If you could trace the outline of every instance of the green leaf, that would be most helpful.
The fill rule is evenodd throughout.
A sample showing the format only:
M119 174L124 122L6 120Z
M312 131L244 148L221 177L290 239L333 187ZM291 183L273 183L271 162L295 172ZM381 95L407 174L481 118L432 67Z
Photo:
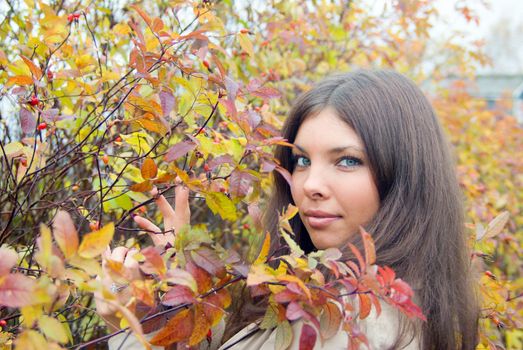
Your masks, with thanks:
M276 329L275 348L275 350L285 350L291 345L293 337L292 330L292 328L287 320L286 320L282 322L281 322Z

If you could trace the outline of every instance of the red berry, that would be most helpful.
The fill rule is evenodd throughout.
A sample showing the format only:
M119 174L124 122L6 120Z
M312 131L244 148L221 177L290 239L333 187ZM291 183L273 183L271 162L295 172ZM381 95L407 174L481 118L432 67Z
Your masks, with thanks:
M205 67L209 70L211 70L210 67L210 65L208 61L207 60L203 60L203 62L202 62Z
M496 276L490 271L485 271L485 275L494 280L497 280Z
M45 130L47 127L47 123L45 122L43 122L41 123L37 126L38 131L39 130Z
M103 163L107 165L109 163L109 159L108 155L104 155L102 158Z
M70 23L74 20L74 16L73 14L69 14L67 17L68 22Z
M245 34L250 33L250 31L249 30L244 28L245 29L241 29L240 32L240 33Z
M250 226L248 223L244 223L246 224L243 224L243 228L247 230L251 227Z
M211 170L211 169L208 164L204 164L204 165L203 167L205 172L210 172Z
M74 19L77 20L80 18L81 14L79 13L74 13L73 16Z
M212 331L210 328L207 333L207 336L206 337L210 339L211 337L212 339Z
M99 222L97 221L93 221L89 223L89 227L91 231L95 231L99 229L100 227Z
M31 106L35 106L39 104L40 101L39 100L36 96L33 96L29 102L29 103Z
M27 159L26 158L22 158L20 161L23 166L27 166Z
M50 70L47 71L47 77L49 81L50 79L50 81L54 79L54 75L52 71Z
M0 327L4 327L8 324L7 323L6 321L2 319L1 321L0 319Z
M119 136L118 135L115 139L116 142L122 142L122 138Z

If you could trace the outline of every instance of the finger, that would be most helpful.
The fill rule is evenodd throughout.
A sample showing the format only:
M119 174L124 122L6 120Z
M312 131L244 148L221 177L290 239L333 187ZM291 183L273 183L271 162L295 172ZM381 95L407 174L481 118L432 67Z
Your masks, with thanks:
M156 196L158 195L158 191L156 187L154 187L152 191L151 189L151 194L156 197L155 201L164 219L165 224L169 223L170 225L164 228L167 229L165 230L172 229L172 224L174 221L175 215L175 211L173 208L163 195Z
M125 259L125 257L128 251L128 248L121 246L114 248L109 259L114 261L123 263Z
M124 262L124 266L127 268L131 275L132 280L139 279L141 279L141 276L138 261L133 257L138 253L138 249L130 249L127 254Z
M175 187L175 213L176 213L174 221L174 226L177 230L186 225L190 224L190 217L189 194L189 188L182 184L180 184Z
M158 236L164 236L161 234L157 234L162 232L162 230L155 225L150 221L140 216L134 216L134 220L140 228L146 231L149 235L153 241L154 245L161 245L161 238Z

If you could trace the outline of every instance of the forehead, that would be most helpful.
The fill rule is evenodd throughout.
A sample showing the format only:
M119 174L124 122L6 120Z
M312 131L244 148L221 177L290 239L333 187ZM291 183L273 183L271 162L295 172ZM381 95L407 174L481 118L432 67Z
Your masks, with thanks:
M326 147L330 148L339 147L357 147L363 149L364 145L359 137L351 126L339 117L335 110L331 108L327 108L314 115L307 117L299 127L294 143L304 148L309 147Z

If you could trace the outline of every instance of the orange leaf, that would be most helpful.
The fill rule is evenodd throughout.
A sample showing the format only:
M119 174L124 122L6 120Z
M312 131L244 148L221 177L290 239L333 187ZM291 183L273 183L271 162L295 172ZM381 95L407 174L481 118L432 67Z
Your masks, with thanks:
M366 265L364 260L360 252L353 244L349 243L348 242L349 247L357 259L360 267L360 271L362 274L365 270Z
M22 55L20 56L29 68L33 76L36 80L38 80L42 77L42 73L40 68L35 65L33 61L26 57Z
M189 346L193 346L199 344L206 336L211 326L211 324L205 313L202 305L199 303L195 305L194 312L194 327L188 343Z
M194 321L193 314L192 310L184 309L178 313L171 319L167 323L164 328L163 328L151 339L150 344L158 346L168 346L172 344L186 339L190 337L192 333L194 326Z
M368 232L366 232L360 225L360 233L361 233L364 246L365 256L365 260L367 265L371 265L375 263L376 259L376 255L374 243L372 238Z
M99 230L86 234L83 238L78 250L78 255L81 257L89 259L89 258L93 258L101 254L107 247L111 241L113 237L114 233L114 223L111 222L103 227Z
M146 179L151 179L156 177L158 169L154 161L150 158L146 158L143 163L141 169L141 173L143 178Z
M131 5L130 7L136 11L144 20L149 27L151 24L151 20L149 16L139 7L136 5Z
M142 181L144 182L134 184L129 187L130 190L136 192L146 192L151 190L153 186L152 187L152 182L149 180Z
M164 135L168 132L168 128L167 127L162 121L160 118L156 118L144 117L136 120L142 127L149 131L157 133L163 136ZM150 116L150 113L145 114Z
M372 303L370 297L366 294L358 294L359 300L360 301L359 308L360 312L359 314L359 318L362 319L366 318L370 313Z
M17 85L21 86L34 84L33 83L33 81L32 77L24 75L17 75L19 76L14 76L9 78L6 84L6 86Z
M75 254L78 248L79 244L79 240L77 231L73 222L68 212L62 210L58 211L58 212L53 220L53 235L59 247L63 253L66 259L70 257Z
M328 339L335 335L339 330L342 319L342 315L339 307L333 303L327 302L324 307L320 319L320 332L323 339Z

